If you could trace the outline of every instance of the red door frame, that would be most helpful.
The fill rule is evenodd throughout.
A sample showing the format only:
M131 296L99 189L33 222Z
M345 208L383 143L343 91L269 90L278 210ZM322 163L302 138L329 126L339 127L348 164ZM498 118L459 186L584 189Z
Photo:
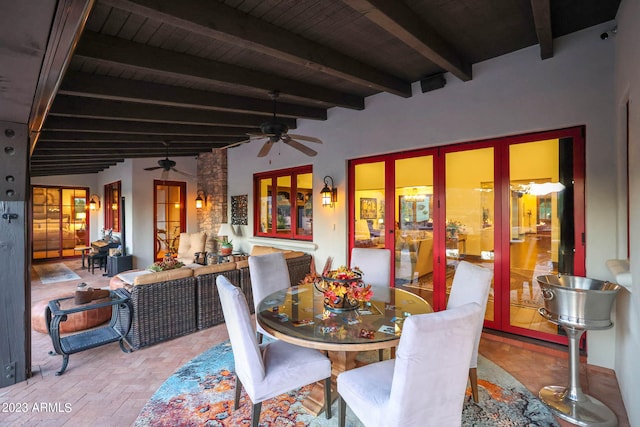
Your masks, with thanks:
M570 128L524 134L438 147L375 156L351 160L348 164L348 189L349 193L348 214L348 243L349 255L353 246L355 234L355 204L352 196L355 192L355 167L360 164L379 162L385 162L385 246L393 251L395 243L393 226L395 219L395 161L404 158L432 155L434 160L434 224L442 224L446 221L445 190L445 153L492 147L494 151L494 172L495 192L494 205L495 231L494 239L500 246L495 248L494 293L494 321L485 321L485 326L507 332L553 342L567 344L567 339L563 336L558 336L508 325L509 313L508 292L503 289L510 276L509 247L509 222L504 220L509 217L509 187L509 145L552 139L561 139L570 138L573 142L574 214L574 276L585 276L585 202L584 198L585 184L585 126L578 126ZM434 252L437 257L434 261L434 292L433 301L435 310L445 309L445 259L440 259L444 253L445 239L443 227L434 226ZM392 284L395 278L395 257L391 257Z

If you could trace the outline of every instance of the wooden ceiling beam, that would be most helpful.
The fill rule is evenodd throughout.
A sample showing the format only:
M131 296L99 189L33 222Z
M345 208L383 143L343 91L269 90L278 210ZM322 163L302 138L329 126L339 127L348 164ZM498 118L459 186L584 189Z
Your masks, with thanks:
M79 165L114 165L121 162L124 162L124 158L107 158L103 159L85 158L65 158L64 163L66 165L76 166ZM54 165L51 161L51 159L37 158L29 160L31 164L40 167L48 167Z
M422 20L418 18L412 10L401 1L375 0L341 0L346 4L400 40L430 61L464 81L472 80L472 67L470 63L464 60L461 54L446 40L441 37L435 30Z
M87 161L91 160L102 161L123 161L125 160L124 156L119 156L113 153L108 154L94 155L93 154L90 158L85 155L68 155L65 157L65 161L69 160L73 162L80 161ZM52 163L52 157L39 155L40 154L33 154L30 159L31 162L46 163Z
M540 54L542 60L550 58L554 56L551 19L550 2L549 0L530 0L535 26L537 36L540 47Z
M69 72L65 76L58 93L62 95L82 96L103 99L153 104L176 107L192 108L241 113L263 114L267 116L273 115L273 102L269 100L238 96L215 92L204 91L154 83L96 75L78 72ZM302 118L318 120L327 120L327 109L282 102L277 102L277 116L296 118Z
M184 0L159 3L155 0L101 0L101 3L182 29L188 32L197 34L262 54L363 86L405 97L411 97L411 84L398 77L379 70L330 48L307 39L219 2L212 2L208 0Z
M141 134L170 136L174 135L185 136L231 136L239 134L243 134L259 132L259 128L257 123L255 127L249 126L219 126L195 125L168 123L153 123L122 120L101 120L73 117L51 116L47 118L43 130L46 131L75 131L80 132Z
M112 149L75 150L71 149L36 149L31 158L52 158L53 162L57 158L74 157L97 158L119 158L124 156L126 158L164 158L167 152L161 152L149 150L139 151L141 150L121 150L121 152L116 152ZM204 149L194 149L180 150L174 149L169 152L169 157L194 157L201 153L211 151Z
M135 134L113 133L79 132L55 131L46 131L40 134L39 143L50 142L128 142L132 143L145 142L154 143L158 144L167 141L173 145L177 145L185 143L210 143L214 142L227 143L235 143L248 138L244 135L226 136L190 136L168 135L153 135Z
M246 126L257 125L268 120L263 116L252 114L226 113L227 112L201 110L117 101L60 95L56 97L49 114L55 116L92 118L93 119L126 120L148 122L206 125L206 124L221 126L227 125L240 126ZM278 117L278 121L284 123L291 129L296 128L296 119Z
M202 84L208 84L219 82L262 90L266 93L275 89L292 96L357 110L364 110L364 98L359 96L312 84L220 62L171 51L89 31L85 31L74 56L99 63L113 64L131 71L142 71L166 78L184 79Z
M34 154L44 150L83 150L87 152L98 151L106 151L111 150L117 156L117 151L124 153L135 151L163 154L167 153L167 147L157 143L139 142L116 142L112 141L104 142L48 142L40 141L36 147ZM168 147L169 153L189 151L197 150L204 151L228 145L228 143L211 143L193 143L173 144Z

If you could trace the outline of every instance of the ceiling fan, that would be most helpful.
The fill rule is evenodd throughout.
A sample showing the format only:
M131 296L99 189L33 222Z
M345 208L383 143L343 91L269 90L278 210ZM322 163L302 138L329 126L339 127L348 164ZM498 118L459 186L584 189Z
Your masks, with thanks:
M169 152L169 147L170 143L167 141L163 141L163 145L165 145L166 149L166 153L165 158L157 161L158 166L154 167L148 167L143 169L147 171L151 171L159 169L163 169L161 177L164 180L166 180L170 171L172 171L184 176L193 177L193 175L183 172L179 170L175 169L176 162L168 158Z
M260 126L261 133L257 134L250 133L248 139L229 145L223 148L230 148L245 143L260 139L267 139L258 154L258 157L265 157L270 151L272 147L276 142L280 141L300 151L309 156L313 156L318 155L316 151L304 145L297 140L299 140L322 144L322 141L318 138L308 136L289 134L287 125L277 120L276 113L276 109L277 99L279 95L279 91L273 91L269 93L273 101L273 116L271 120L263 123Z

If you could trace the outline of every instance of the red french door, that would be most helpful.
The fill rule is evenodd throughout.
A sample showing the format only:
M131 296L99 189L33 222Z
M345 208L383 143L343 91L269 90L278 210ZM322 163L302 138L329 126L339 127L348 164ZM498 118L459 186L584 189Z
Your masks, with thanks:
M573 128L386 155L349 161L350 220L349 247L386 247L392 251L392 286L401 287L422 296L438 311L445 308L455 269L462 260L482 265L494 270L494 278L485 316L485 327L559 343L567 342L561 330L541 317L536 311L544 303L535 277L546 274L563 274L584 275L584 144L583 127Z

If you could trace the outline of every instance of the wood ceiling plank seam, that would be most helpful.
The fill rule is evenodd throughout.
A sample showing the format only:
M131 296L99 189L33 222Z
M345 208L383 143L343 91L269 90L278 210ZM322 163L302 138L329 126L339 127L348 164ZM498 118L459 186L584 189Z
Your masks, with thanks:
M155 47L161 49L163 45L169 37L175 27L174 27L163 22L160 22L160 25L156 29L156 30L150 38L145 44L151 47Z
M181 28L173 27L171 33L163 43L160 47L164 49L174 51L179 53L183 53L186 51L188 46L185 41L186 37L191 33Z
M126 21L123 25L120 31L117 35L119 37L128 40L133 40L140 30L143 24L147 21L146 17L130 13Z
M113 36L115 36L119 34L131 13L124 11L118 9L112 8L107 18L103 24L100 30L101 33Z
M89 15L86 23L85 28L91 31L98 32L101 30L109 15L112 8L111 6L103 5L100 1L96 1Z
M160 23L153 20L147 18L136 33L134 37L130 41L144 45L148 44L149 40L153 37L153 35L157 30L160 25Z

